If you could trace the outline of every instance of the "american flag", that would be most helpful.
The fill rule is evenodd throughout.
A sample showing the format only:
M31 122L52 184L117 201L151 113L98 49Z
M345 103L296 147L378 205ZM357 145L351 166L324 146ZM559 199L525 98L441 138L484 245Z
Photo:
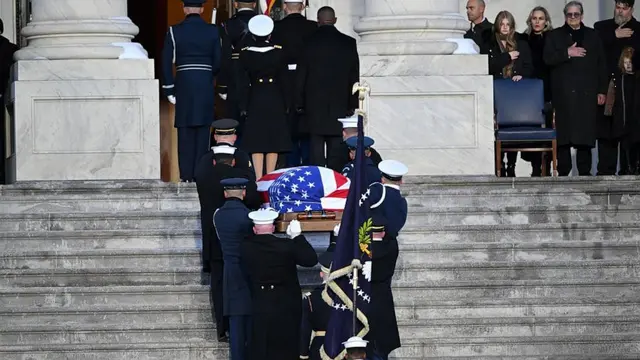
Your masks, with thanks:
M276 0L260 0L260 9L264 12L262 13L269 16L272 9L276 2Z
M350 180L344 176L330 169L317 166L302 166L277 170L264 176L257 181L258 191L262 193L264 206L269 206L281 213L329 210L336 211L342 211L345 207L350 185Z

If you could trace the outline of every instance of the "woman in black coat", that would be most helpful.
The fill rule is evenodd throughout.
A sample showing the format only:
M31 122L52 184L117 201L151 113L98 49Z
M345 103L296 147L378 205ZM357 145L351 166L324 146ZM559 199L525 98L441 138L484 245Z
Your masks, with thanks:
M614 103L612 105L612 117L610 127L610 132L611 136L617 139L621 139L620 144L620 175L640 175L640 77L636 70L640 68L640 56L636 54L633 48L628 47L623 50L619 61L619 65L614 77L615 95Z
M511 79L514 81L519 81L523 78L531 77L533 69L531 54L526 38L519 34L515 30L516 25L513 15L507 11L502 11L498 13L493 26L493 31L484 33L488 39L484 39L481 53L489 55L489 74L496 79ZM502 166L503 172L500 176L515 177L515 166L517 158L517 153L511 152L507 154L507 166Z
M538 6L531 11L527 20L527 28L524 32L531 51L533 67L532 78L543 79L544 89L544 95L546 115L546 127L551 129L553 120L553 111L551 103L551 94L550 71L549 67L545 64L543 56L546 37L549 31L553 29L550 15L546 8ZM532 176L537 177L541 176L542 172L542 158L539 152L523 152L521 156L523 160L531 162L532 166ZM551 156L546 153L546 158L548 173L551 174Z

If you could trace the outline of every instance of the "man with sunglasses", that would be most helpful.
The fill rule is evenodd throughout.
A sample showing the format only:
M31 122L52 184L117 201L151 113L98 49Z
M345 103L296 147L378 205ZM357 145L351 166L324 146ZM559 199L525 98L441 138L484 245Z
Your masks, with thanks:
M552 102L555 112L558 146L558 172L560 176L568 176L572 169L571 147L577 150L576 159L579 176L590 176L592 162L591 149L595 146L597 114L600 105L604 105L608 86L607 65L601 39L594 29L585 26L583 22L584 8L580 1L569 1L564 8L565 22L563 26L549 32L544 50L544 60L551 70L551 86Z

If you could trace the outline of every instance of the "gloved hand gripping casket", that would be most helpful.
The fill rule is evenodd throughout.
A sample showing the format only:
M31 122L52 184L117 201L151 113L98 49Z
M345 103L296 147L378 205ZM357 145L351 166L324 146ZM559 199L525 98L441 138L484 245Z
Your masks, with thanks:
M276 222L276 231L284 232L291 220L299 220L303 231L333 231L334 227L340 223L348 194L350 183L349 179L330 169L316 166L301 166L292 168L280 169L266 175L257 181L257 187L263 198L263 207L270 207L281 213Z

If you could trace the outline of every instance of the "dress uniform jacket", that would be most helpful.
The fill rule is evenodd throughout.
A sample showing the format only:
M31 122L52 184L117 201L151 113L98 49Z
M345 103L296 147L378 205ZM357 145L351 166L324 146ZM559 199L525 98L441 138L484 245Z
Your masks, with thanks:
M251 235L242 245L242 257L243 265L247 272L252 292L253 322L252 342L250 348L254 359L273 360L297 359L299 355L298 345L300 340L301 309L300 304L301 289L297 275L297 266L312 267L316 265L318 260L316 252L302 234L292 239L266 235Z
M287 124L287 113L290 106L287 97L286 73L287 69L286 58L281 46L272 44L266 41L261 41L243 49L240 54L240 65L242 69L239 82L240 90L240 110L247 113L247 118L244 127L242 145L244 150L250 153L278 153L291 151L291 140L289 128Z
M162 68L164 81L163 89L166 95L176 97L176 104L175 127L190 127L209 126L214 118L214 77L219 72L221 57L220 41L217 27L204 21L198 14L187 15L185 20L179 24L170 27L166 37L163 52ZM176 76L174 82L173 69L174 62L176 66Z
M359 59L356 44L356 40L340 32L333 26L325 25L318 28L313 34L308 37L298 69L296 108L303 108L308 125L310 134L328 136L340 136L342 132L342 124L336 119L345 117L359 106L357 95L352 94L353 84L359 81Z
M302 302L302 317L301 328L300 355L300 359L321 360L320 349L324 342L325 338L323 334L327 329L332 309L322 298L322 293L325 287L318 287L310 293L304 296ZM312 333L315 333L313 340L311 340Z
M234 167L237 168L247 170L252 173L252 177L248 179L256 182L255 173L253 170L250 156L245 152L240 149L236 149L234 155L235 163ZM204 174L212 165L215 153L211 150L200 159L196 168L196 182L197 180L197 174ZM216 146L226 145L234 147L234 145L226 143L216 143Z
M375 348L380 353L387 355L401 346L391 285L399 252L397 237L386 234L384 238L380 241L373 240L371 245L372 257L371 298L370 313L375 315L369 317L370 327L370 332L366 338L370 341L371 348ZM374 353L369 350L368 353Z
M217 80L217 86L220 93L227 94L226 104L226 108L227 117L240 121L239 96L237 84L239 67L237 65L241 49L247 46L250 42L252 38L248 29L248 23L252 17L256 16L256 12L250 9L244 9L239 11L230 19L221 24L222 46L222 64L221 73ZM242 124L240 124L239 131L242 131Z
M346 167L350 162L351 161L349 155L350 151L348 146L347 146L345 142L342 142L340 146L341 146L341 152L340 150L341 157L340 162ZM379 163L383 160L380 154L372 147L370 148L369 149L371 154L370 154L369 158L373 161L374 165L378 166Z
M365 166L367 185L368 186L381 180L381 173L377 166L370 157L365 157ZM353 160L344 167L342 171L342 175L350 179L352 182L356 180L354 179L355 173L355 160Z
M241 246L244 240L252 231L253 223L248 217L249 209L244 205L240 199L234 198L226 200L225 204L214 213L214 224L217 235L220 240L224 263L223 278L223 311L225 316L246 315L252 315L251 296L248 279L242 268L241 259Z
M387 221L385 228L386 233L393 237L397 237L399 233L406 223L408 212L408 205L406 199L402 196L398 185L375 183L370 186L371 192L370 198L372 211L382 211L381 217L382 215Z

